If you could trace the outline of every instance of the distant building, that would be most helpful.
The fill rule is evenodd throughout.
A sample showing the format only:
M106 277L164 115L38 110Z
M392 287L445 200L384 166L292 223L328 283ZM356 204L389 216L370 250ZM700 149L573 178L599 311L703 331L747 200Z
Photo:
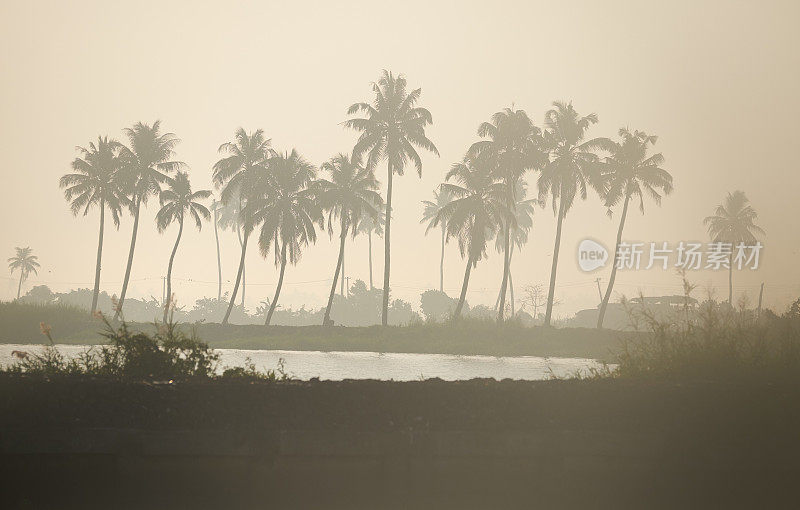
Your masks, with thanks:
M633 322L629 310L644 307L657 318L668 319L685 306L692 310L696 310L699 306L699 302L693 298L680 295L672 295L670 296L637 297L629 300L627 306L620 303L608 303L604 320L604 327L610 329L626 330L633 329ZM566 327L596 327L599 314L599 304L598 308L579 310L572 319L567 322Z

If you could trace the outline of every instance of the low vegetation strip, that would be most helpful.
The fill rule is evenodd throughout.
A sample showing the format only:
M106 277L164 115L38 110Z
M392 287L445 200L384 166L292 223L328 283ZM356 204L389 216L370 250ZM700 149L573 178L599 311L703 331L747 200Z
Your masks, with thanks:
M228 325L206 323L184 324L183 329L192 332L213 348L382 352L455 354L468 355L568 357L589 358L612 361L620 350L623 340L635 338L637 333L583 328L562 328L526 327L512 321L500 326L490 320L463 318L457 323L443 323L429 322L404 326L369 326L359 327ZM40 305L20 303L0 303L0 343L31 344L47 343L40 330L40 322L50 325L54 342L65 344L100 344L107 340L99 334L106 328L103 323L80 308L55 305ZM131 330L153 333L158 329L153 323L129 323Z

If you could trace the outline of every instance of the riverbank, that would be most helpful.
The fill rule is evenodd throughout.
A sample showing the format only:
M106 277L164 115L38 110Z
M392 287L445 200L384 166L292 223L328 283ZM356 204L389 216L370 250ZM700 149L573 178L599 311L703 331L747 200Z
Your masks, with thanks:
M455 323L430 323L383 327L379 326L357 327L226 325L207 323L185 324L181 327L192 332L213 348L230 349L258 349L300 351L388 352L407 353L505 356L530 356L588 358L611 362L615 360L623 338L635 339L637 333L583 328L564 328L524 327L514 322L499 326L491 321L468 319ZM53 339L60 344L97 344L105 340L97 334L105 327L99 320L80 310L63 307L7 304L0 308L0 343L13 344L42 344L45 340L40 331L41 321L50 326ZM155 325L146 323L130 323L131 328L147 332L155 332Z
M678 383L632 380L522 382L482 380L456 382L430 381L398 383L372 381L252 383L215 381L174 384L129 383L89 378L41 378L1 375L0 388L0 470L10 508L72 507L185 508L249 508L275 505L285 508L496 508L526 507L577 508L775 507L787 503L800 468L800 386L756 381Z

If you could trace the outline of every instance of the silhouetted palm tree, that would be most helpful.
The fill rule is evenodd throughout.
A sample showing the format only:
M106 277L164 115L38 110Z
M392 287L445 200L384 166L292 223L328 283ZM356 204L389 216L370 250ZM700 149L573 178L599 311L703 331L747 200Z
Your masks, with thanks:
M440 189L434 191L434 201L426 200L422 202L424 206L423 215L421 223L428 223L425 231L426 235L434 227L435 219L441 209L450 201L451 197ZM444 255L445 253L446 229L446 224L441 221L441 232L442 230L441 243L440 270L440 282L439 291L443 292Z
M38 257L32 254L32 249L28 247L22 248L16 246L16 255L8 259L11 275L16 270L20 270L20 277L17 295L17 299L19 299L21 292L21 285L26 280L30 273L38 274L38 269L40 265L38 262Z
M367 154L366 167L371 170L381 161L385 159L388 163L387 178L384 265L384 276L382 310L382 325L387 325L389 294L392 198L392 180L394 174L403 175L407 163L410 159L420 176L422 172L422 162L416 148L421 148L432 152L438 156L438 150L425 133L425 127L432 123L432 116L427 109L415 106L421 94L421 88L406 93L406 79L401 75L396 76L385 70L380 78L372 87L375 97L372 103L355 103L348 110L348 115L354 115L360 112L365 114L366 118L356 118L345 121L345 126L361 132L353 151L355 157Z
M527 184L521 180L517 182L515 193L515 205L513 211L512 227L509 234L511 243L508 255L509 262L508 275L508 292L510 295L511 315L515 317L515 303L513 281L512 261L515 248L522 248L528 241L529 234L533 224L534 206L542 204L538 199L527 199ZM498 252L505 253L505 237L501 235L495 237L495 246ZM499 306L501 297L499 293L495 307Z
M515 191L521 178L527 170L540 168L545 161L545 156L541 149L540 131L523 110L515 110L512 106L494 114L489 122L482 123L478 130L478 136L485 139L473 144L468 151L471 156L479 156L487 158L495 175L505 184L507 208L513 213L507 216L509 223L502 226L503 231L504 261L497 321L502 322L504 318L505 298L510 270L510 234L514 227L514 218L513 209L516 202Z
M377 220L365 215L356 227L355 235L366 234L368 238L368 260L369 280L370 290L374 290L373 274L372 238L373 233L379 237L383 237L383 228L385 224L385 204L381 204L380 213Z
M479 157L475 159L467 157L460 163L454 164L446 177L446 181L454 180L455 184L447 181L441 185L441 190L451 196L451 201L439 210L434 220L433 227L446 222L446 238L457 238L460 254L468 259L459 300L453 315L453 319L458 319L464 306L471 270L486 253L487 244L503 224L508 221L507 197L505 184L498 181L493 171L493 165L488 158Z
M244 207L243 198L244 194L250 190L258 176L266 170L267 161L274 153L270 147L271 141L265 138L262 130L257 130L249 135L242 127L236 131L234 141L223 143L217 151L229 155L216 162L213 168L213 180L216 187L221 189L221 201L228 206L234 202L240 212ZM236 279L227 310L221 324L227 324L235 301L240 283L244 281L244 271L247 242L252 228L244 218L237 218L236 229L241 245L241 255ZM244 288L242 292L244 300Z
M363 168L358 160L352 160L348 155L340 154L322 165L322 169L330 173L330 180L318 179L314 183L318 204L328 215L328 230L332 235L334 219L339 221L340 235L340 245L338 258L323 321L324 326L331 324L330 315L336 286L344 260L345 241L349 232L355 238L359 224L366 216L378 222L383 201L377 191L378 184L372 171Z
M130 200L130 208L134 217L134 221L128 258L122 289L116 308L115 320L122 311L130 277L138 229L141 205L146 204L149 197L161 193L160 184L165 182L169 174L178 170L185 164L173 160L175 147L180 140L171 133L160 134L160 121L156 120L151 126L140 122L125 130L131 147L123 146L120 150L123 177Z
M77 147L81 155L73 160L71 166L74 172L60 177L60 187L64 189L65 198L70 202L71 211L76 216L82 209L84 217L92 206L97 205L100 211L100 220L94 284L91 308L92 314L96 311L99 292L104 231L105 213L106 207L111 214L114 225L118 228L120 224L121 207L129 205L129 200L121 186L119 172L121 164L120 155L121 143L107 137L98 137L97 144L91 142L87 148Z
M266 257L271 248L275 253L275 265L280 267L278 283L264 324L269 325L277 304L282 286L287 261L294 265L300 260L302 247L316 241L315 222L324 229L324 219L313 189L309 189L309 184L316 176L316 169L293 149L291 153L278 154L272 157L267 164L268 170L259 172L252 187L248 188L243 216L254 225L260 225L259 246L262 256Z
M164 314L163 321L166 323L172 298L171 277L174 260L182 235L185 216L189 213L195 222L199 231L202 227L202 219L209 220L211 215L208 209L197 201L209 198L212 192L208 190L203 190L192 192L188 174L184 172L178 172L175 178L168 180L169 188L161 192L159 198L161 207L156 216L157 227L159 232L164 232L169 225L175 221L180 225L173 249L170 256L166 280L166 302L164 306Z
M644 194L651 196L656 203L660 204L662 193L666 195L672 192L672 176L660 167L665 160L660 152L648 157L648 148L656 143L658 137L649 135L638 130L632 133L625 127L618 131L622 141L600 140L599 145L611 155L604 160L603 167L608 187L605 199L605 203L611 215L611 208L622 200L623 204L616 240L614 257L609 282L600 307L597 327L602 328L605 314L614 284L617 270L617 250L621 241L628 210L629 202L632 197L639 197L640 209L644 215Z
M763 229L755 224L757 214L753 207L749 205L749 201L744 192L737 190L727 195L723 203L716 208L714 215L705 218L704 223L707 227L710 236L714 242L732 243L731 259L729 263L729 294L728 303L732 305L732 264L733 250L737 243L752 243L756 241L756 234L764 235Z
M564 218L574 203L575 198L579 192L582 199L586 199L588 186L596 189L601 196L605 195L604 183L598 165L599 158L593 151L597 149L599 144L597 140L583 141L589 127L598 120L596 115L580 116L574 109L571 103L553 102L554 108L545 113L544 145L549 154L549 160L544 166L538 180L539 198L543 201L551 195L554 213L557 214L557 225L544 325L550 326L562 229Z

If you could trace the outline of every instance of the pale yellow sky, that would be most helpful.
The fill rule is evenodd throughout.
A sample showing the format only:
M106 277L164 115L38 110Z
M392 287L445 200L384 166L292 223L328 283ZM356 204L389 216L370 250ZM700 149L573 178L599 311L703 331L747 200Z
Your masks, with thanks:
M341 151L349 151L356 135L340 128L349 104L371 98L369 85L384 68L407 75L410 87L423 87L422 103L435 117L429 135L439 147L441 158L425 155L423 179L410 172L396 180L392 278L394 295L418 304L418 293L438 285L439 237L424 237L420 205L473 141L478 124L512 102L539 123L552 100L572 100L579 112L600 115L589 136L614 136L621 125L655 134L677 188L660 208L648 202L646 215L631 214L624 238L641 241L707 240L702 221L729 190L745 190L767 232L761 270L736 273L737 289L754 296L761 281L766 282L765 303L781 308L800 295L800 240L796 234L800 181L794 157L800 111L800 39L796 25L800 9L794 1L748 2L393 2L52 2L5 2L0 8L0 66L0 147L2 154L0 253L11 257L14 246L32 246L43 268L25 287L44 282L56 290L92 286L98 215L72 218L57 182L75 155L74 149L104 133L122 140L122 129L137 121L162 120L164 128L179 135L178 158L188 163L194 188L208 188L218 145L230 139L236 127L263 128L277 149L295 148L316 164ZM574 254L580 240L588 236L612 245L616 227L595 196L575 207L565 221L557 294L565 303L557 314L597 305L596 277L607 278L608 270L585 275L577 267ZM186 232L176 263L174 288L183 303L216 292L216 264L213 231L209 224L202 232ZM338 247L324 235L304 255L299 265L288 269L281 301L284 305L322 305ZM157 234L153 220L157 204L152 201L143 219L132 277L130 296L159 295L175 231ZM548 282L555 222L551 209L538 210L529 244L513 258L514 286ZM126 216L119 231L107 229L101 289L119 293L132 221ZM628 293L666 294L679 292L673 271L622 272L616 290ZM468 301L493 305L501 277L502 257L494 253L473 272ZM253 250L248 259L248 308L272 294L277 270ZM348 247L347 273L357 278L367 279L366 238ZM445 288L454 296L460 288L463 268L456 246L448 246ZM234 234L223 234L224 280L234 279L238 248ZM699 272L692 276L701 287L712 282L725 294L726 273ZM17 285L7 272L0 282L0 299L13 297ZM376 282L382 269L382 246L377 242L374 257ZM385 182L385 167L376 174Z

